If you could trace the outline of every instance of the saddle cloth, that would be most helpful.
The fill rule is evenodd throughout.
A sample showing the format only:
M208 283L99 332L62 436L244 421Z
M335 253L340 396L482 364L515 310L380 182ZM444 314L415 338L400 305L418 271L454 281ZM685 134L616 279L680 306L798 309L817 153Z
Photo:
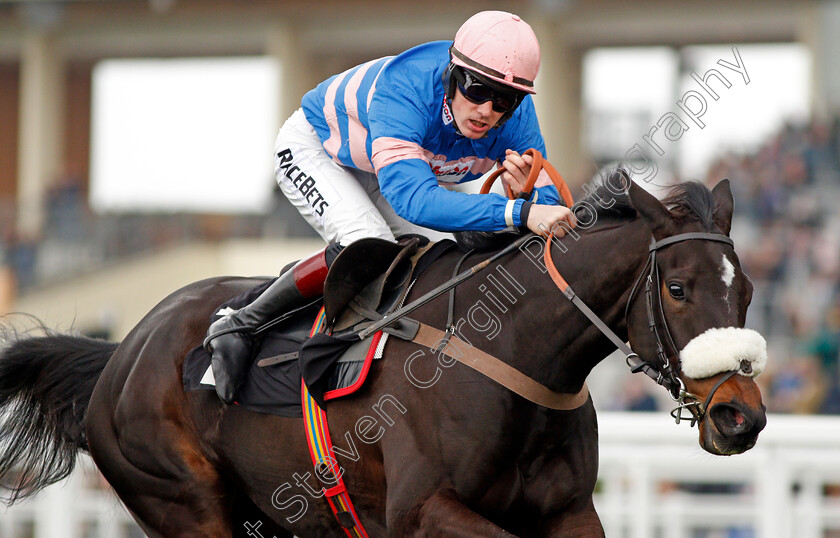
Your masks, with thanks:
M356 342L349 346L339 346L333 353L326 347L317 347L320 356L297 356L309 338L311 330L323 302L314 302L293 317L265 334L245 380L237 394L236 403L256 412L298 418L302 417L301 400L302 371L307 370L307 385L314 398L323 406L325 401L352 394L363 385L373 360L381 358L388 335L379 331L363 341ZM199 346L190 351L184 360L182 380L185 391L216 389L210 366L210 356L203 347ZM235 310L250 303L272 283L272 279L237 296L221 305L212 319L230 309ZM451 241L441 241L424 250L413 271L414 277L430 266L432 262L454 246ZM312 371L317 372L317 379L312 379ZM302 369L301 360L308 361Z

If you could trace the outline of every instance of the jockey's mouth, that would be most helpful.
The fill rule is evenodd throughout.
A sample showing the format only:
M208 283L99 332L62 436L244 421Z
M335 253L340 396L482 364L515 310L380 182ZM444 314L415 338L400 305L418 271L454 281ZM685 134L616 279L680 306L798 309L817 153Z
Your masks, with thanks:
M470 127L473 131L480 132L486 131L490 128L489 124L483 121L474 119L469 119L468 122Z

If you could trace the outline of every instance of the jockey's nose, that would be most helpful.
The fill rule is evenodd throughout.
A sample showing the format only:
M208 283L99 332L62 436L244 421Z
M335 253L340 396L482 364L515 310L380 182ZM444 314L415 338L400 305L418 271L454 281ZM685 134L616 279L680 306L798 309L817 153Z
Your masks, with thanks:
M484 117L488 117L492 115L493 111L492 106L492 101L489 100L477 105L477 109Z

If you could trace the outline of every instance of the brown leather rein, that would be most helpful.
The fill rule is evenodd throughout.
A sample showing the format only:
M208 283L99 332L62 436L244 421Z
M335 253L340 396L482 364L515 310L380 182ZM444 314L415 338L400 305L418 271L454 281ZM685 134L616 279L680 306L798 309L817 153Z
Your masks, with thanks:
M722 376L704 401L687 391L684 384L669 365L654 319L651 285L654 279L658 282L658 273L655 256L657 250L677 242L695 239L717 241L732 245L731 239L721 234L691 233L670 237L657 242L652 240L648 261L633 288L628 303L627 311L645 271L650 267L646 289L649 322L659 351L658 356L663 365L644 361L593 312L576 294L557 269L551 256L551 247L554 237L552 233L547 236L544 251L544 262L552 279L561 291L625 356L632 373L643 372L668 390L678 406L671 412L678 424L681 419L690 419L692 425L702 418L715 391L736 372L728 372ZM450 326L445 331L407 319L402 322L404 332L405 326L415 325L410 340L448 356L477 371L513 392L538 405L557 410L573 410L584 404L589 398L588 386L584 383L578 393L562 393L551 390L500 360L460 340ZM357 335L361 339L390 326L414 310L455 287L485 268L491 263L520 248L531 237L526 235L491 257L461 273L417 299L373 323ZM534 148L525 152L534 158L525 189L520 197L528 196L543 168L570 209L574 202L569 189L562 177ZM499 167L484 183L480 193L488 193L493 182L505 172ZM660 297L659 314L672 347L676 350L665 320ZM682 416L683 409L693 409L696 415ZM514 197L508 185L504 186L509 198Z
M583 405L589 398L588 388L585 382L577 393L564 393L553 391L522 373L499 359L461 341L450 328L444 331L422 324L414 341L436 349L486 376L515 393L536 404L556 410L573 410ZM559 173L542 155L538 150L532 148L525 151L522 155L530 155L533 159L530 171L523 190L518 197L529 197L542 170L546 172L566 204L570 209L574 202L572 195L565 181ZM480 194L488 194L494 182L506 171L502 166L490 174L480 190ZM510 200L515 198L508 184L503 182L506 195Z
M538 150L531 148L522 153L525 155L530 155L533 159L531 169L524 188L519 197L526 197L530 195L542 170L545 170L549 177L552 181L566 204L567 207L571 209L574 202L573 198L568 186L565 181L559 173L542 155ZM479 194L488 194L493 184L507 169L500 167L489 175L482 186ZM510 200L515 198L508 184L503 182L506 195Z
M465 280L473 276L493 262L521 248L527 242L533 238L529 235L525 235L487 259L454 276L448 281L373 323L356 335L363 340L378 330L399 329L393 333L398 337L408 339L445 355L481 373L509 390L538 405L557 410L574 410L585 404L589 397L588 386L584 383L578 393L566 393L553 391L499 359L459 339L455 334L454 327L448 326L446 332L406 318L400 324L396 322L426 303L446 292L452 290ZM534 187L541 170L545 169L566 203L571 208L573 199L568 187L558 172L542 156L538 150L532 149L525 152L534 158L524 192L529 192ZM500 168L489 176L482 188L482 193L487 194L494 180L504 173L504 168ZM510 189L506 187L507 192L512 196Z
M551 256L551 246L553 239L553 232L546 239L544 254L544 262L552 279L561 291L625 356L625 360L632 373L642 372L668 390L670 396L677 403L677 407L670 412L678 425L682 419L689 420L691 427L703 418L715 393L722 384L735 374L738 370L725 372L718 380L704 400L687 390L683 381L677 374L668 359L658 327L661 323L675 357L679 357L679 350L676 346L670 333L661 300L656 254L658 250L673 244L689 240L700 240L720 242L732 246L733 242L727 235L712 233L685 233L665 238L659 241L652 238L647 262L632 288L625 311L626 320L640 282L648 270L645 287L646 307L649 328L654 337L660 364L644 361L623 341L579 298L571 287L558 271ZM658 300L655 309L653 298L653 288L656 288ZM656 313L661 320L657 324ZM682 413L688 411L688 416Z
M715 393L724 382L738 371L725 372L718 380L704 400L689 392L667 358L664 344L657 328L661 324L675 356L679 357L679 350L674 343L662 306L656 257L657 251L672 244L688 240L716 241L733 246L731 238L722 234L708 233L684 233L657 241L652 238L647 262L632 289L625 312L625 320L640 282L649 267L645 289L649 326L656 343L658 364L643 360L596 315L577 295L557 269L551 256L551 247L554 237L553 230L546 238L544 250L544 263L552 279L562 292L625 356L625 360L632 373L642 372L666 389L678 406L670 413L678 424L683 419L690 420L691 426L703 418ZM567 184L553 166L544 159L538 150L530 149L523 153L533 157L533 163L524 189L520 197L529 196L542 169L546 171L569 208L573 208L573 200ZM481 189L481 193L488 193L494 181L506 170L501 167L488 177ZM654 283L657 290L658 308L654 309L653 292ZM506 183L505 192L511 200L514 194ZM660 323L655 319L658 312ZM688 416L682 413L688 411Z

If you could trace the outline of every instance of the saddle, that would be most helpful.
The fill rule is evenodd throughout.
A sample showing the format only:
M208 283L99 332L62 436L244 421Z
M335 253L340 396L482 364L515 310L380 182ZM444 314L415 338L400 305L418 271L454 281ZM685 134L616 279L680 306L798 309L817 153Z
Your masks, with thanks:
M456 245L450 241L431 243L423 236L404 236L396 243L375 238L362 239L343 249L333 262L325 282L324 297L298 309L294 315L280 322L269 322L270 330L265 330L247 377L237 395L237 403L257 412L293 417L302 417L300 392L303 377L313 397L321 406L327 400L352 394L363 384L372 361L381 357L385 339L381 330L361 341L355 334L395 309L404 301L412 281L436 259ZM184 361L183 382L185 390L215 390L209 355L200 346L190 351ZM226 308L236 309L248 304L273 282L267 282L224 303L218 310ZM324 322L333 329L327 342L320 340L318 335L310 337L311 329L323 305ZM385 331L402 337L403 325L397 323Z
M429 240L421 236L404 236L396 243L376 238L365 238L350 244L336 257L327 276L324 287L324 305L327 325L333 327L333 332L338 333L364 321L381 319L384 314L403 298L418 259L429 247Z

